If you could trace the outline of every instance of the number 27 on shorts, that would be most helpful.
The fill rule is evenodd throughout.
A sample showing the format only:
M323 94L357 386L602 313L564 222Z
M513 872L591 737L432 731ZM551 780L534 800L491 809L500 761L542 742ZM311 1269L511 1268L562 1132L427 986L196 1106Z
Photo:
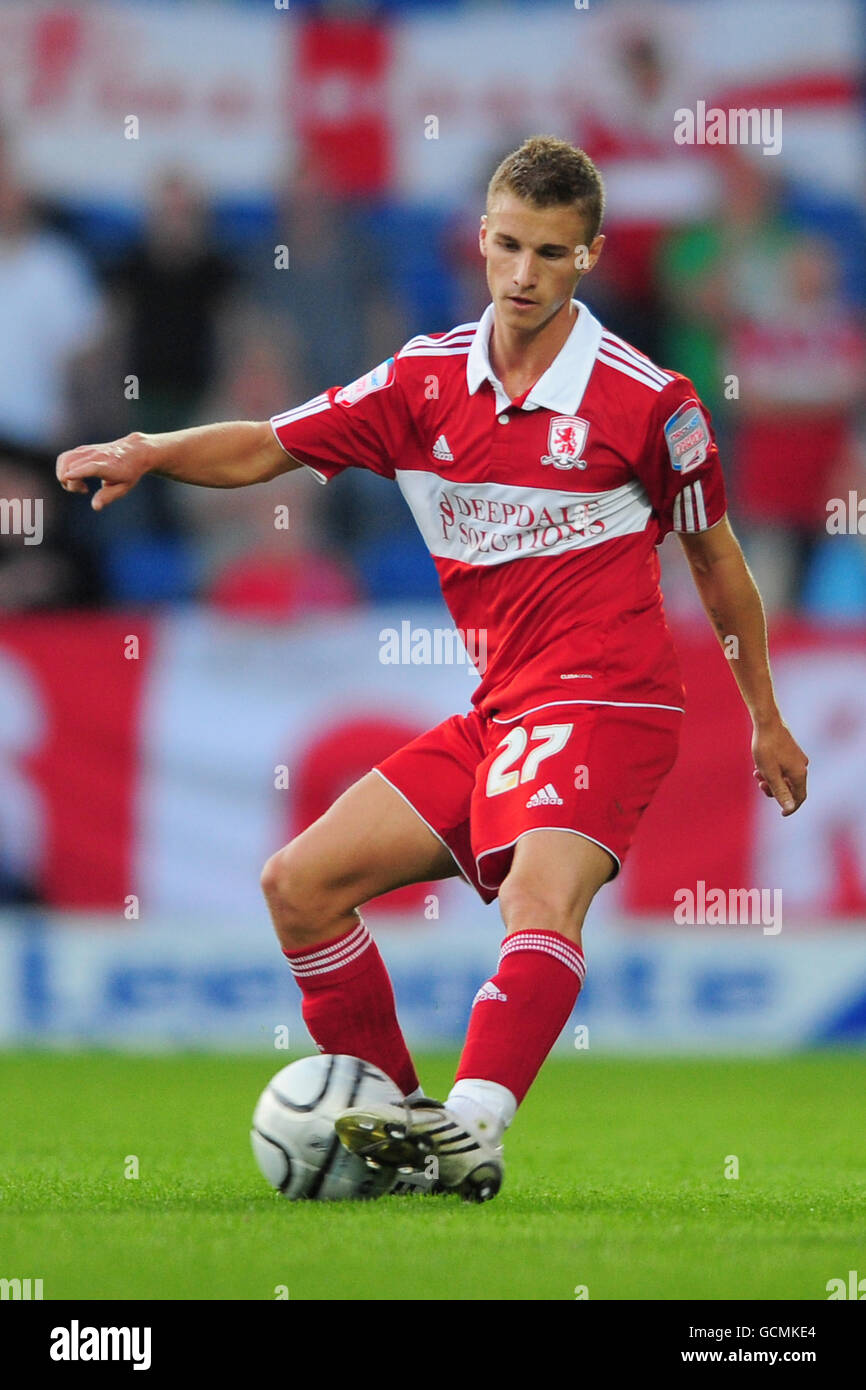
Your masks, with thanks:
M530 731L519 725L511 730L498 746L501 750L490 765L486 786L486 795L490 797L513 789L520 784L534 780L543 761L561 751L566 745L574 727L573 723L536 726ZM522 768L517 769L522 758Z

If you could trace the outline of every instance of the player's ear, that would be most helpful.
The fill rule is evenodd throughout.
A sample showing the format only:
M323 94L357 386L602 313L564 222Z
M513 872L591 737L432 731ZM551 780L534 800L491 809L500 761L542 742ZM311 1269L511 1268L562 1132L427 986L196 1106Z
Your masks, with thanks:
M593 269L599 258L605 239L603 235L597 235L589 247L582 243L574 248L574 268L577 274L575 283L579 283L580 278L589 271Z
M601 254L605 241L605 235L599 234L594 239L589 249L589 262L588 269L592 269L597 262Z
M482 255L486 255L486 242L488 226L487 214L482 214L480 221L479 236L479 248Z

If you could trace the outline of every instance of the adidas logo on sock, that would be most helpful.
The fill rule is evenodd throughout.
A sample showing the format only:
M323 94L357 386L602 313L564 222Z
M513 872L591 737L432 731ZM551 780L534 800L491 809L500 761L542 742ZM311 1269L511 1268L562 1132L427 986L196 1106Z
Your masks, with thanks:
M563 805L562 797L561 799L552 784L549 783L540 789L527 801L526 805L527 809L540 806L551 805Z
M503 1002L507 1002L507 995L499 990L491 981L487 981L477 992L473 1000L473 1006L479 1002L486 1000L495 1000Z
M432 451L433 456L438 459L444 461L454 461L454 456L450 449L448 443L444 434L440 434L433 446Z

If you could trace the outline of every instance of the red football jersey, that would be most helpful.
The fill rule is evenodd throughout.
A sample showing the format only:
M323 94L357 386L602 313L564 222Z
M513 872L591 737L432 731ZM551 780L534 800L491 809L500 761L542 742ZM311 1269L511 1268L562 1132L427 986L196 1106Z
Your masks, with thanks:
M335 387L270 421L283 448L325 482L349 467L360 466L397 481L435 561L447 607L472 656L480 653L481 682L472 700L483 715L506 723L530 709L565 703L613 703L683 708L683 687L662 604L656 548L668 530L703 531L720 521L726 510L724 481L709 417L687 377L660 368L629 344L605 330L585 305L576 300L577 320L557 357L519 404L508 399L489 362L493 305L478 322L411 339L396 355L347 387Z

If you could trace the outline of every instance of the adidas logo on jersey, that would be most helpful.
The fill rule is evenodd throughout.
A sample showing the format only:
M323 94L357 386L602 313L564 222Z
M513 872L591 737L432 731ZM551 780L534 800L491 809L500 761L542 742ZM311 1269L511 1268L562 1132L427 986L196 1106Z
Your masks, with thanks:
M540 806L553 805L563 805L562 797L561 799L552 784L548 783L531 797L526 804L527 809Z
M453 462L454 456L443 433L439 435L433 446L432 451L433 456L439 460Z
M494 1000L503 1002L507 1002L507 995L499 990L491 981L488 981L478 990L473 1000L473 1006L479 1002L487 1000Z

